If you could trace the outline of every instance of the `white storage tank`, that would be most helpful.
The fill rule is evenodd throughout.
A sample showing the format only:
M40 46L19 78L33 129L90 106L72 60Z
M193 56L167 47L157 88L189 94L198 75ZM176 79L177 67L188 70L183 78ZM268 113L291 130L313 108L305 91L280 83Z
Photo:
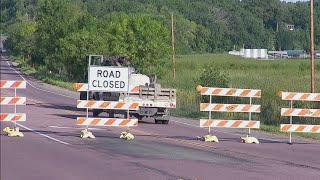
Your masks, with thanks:
M244 49L244 57L247 58L263 59L268 59L268 56L267 49Z

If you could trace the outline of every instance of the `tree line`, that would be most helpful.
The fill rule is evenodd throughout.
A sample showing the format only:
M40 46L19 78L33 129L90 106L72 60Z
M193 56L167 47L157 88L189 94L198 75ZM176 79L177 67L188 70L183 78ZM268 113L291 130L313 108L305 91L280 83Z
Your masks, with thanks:
M87 64L84 57L89 54L121 55L129 58L133 66L143 73L161 75L161 69L168 67L171 50L171 13L175 18L175 46L177 54L206 53L222 52L243 47L248 48L266 48L270 50L301 49L309 51L309 20L310 6L309 2L288 3L276 0L149 0L16 0L1 0L1 32L9 36L6 45L11 52L23 56L25 62L39 70L52 73L67 80L82 81ZM320 1L315 0L315 39L316 49L320 49ZM294 25L294 30L290 30L287 25Z

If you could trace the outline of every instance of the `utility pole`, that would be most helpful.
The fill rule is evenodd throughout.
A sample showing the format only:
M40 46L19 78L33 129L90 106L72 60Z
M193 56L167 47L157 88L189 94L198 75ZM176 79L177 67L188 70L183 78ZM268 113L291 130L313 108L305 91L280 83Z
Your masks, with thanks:
M172 40L172 55L173 71L173 78L175 81L176 77L176 68L175 55L174 40L174 21L173 12L171 15L171 24Z
M314 0L310 0L310 53L311 69L311 93L313 93L315 92L315 88L314 75L315 74L314 69L314 16L313 18L314 10Z

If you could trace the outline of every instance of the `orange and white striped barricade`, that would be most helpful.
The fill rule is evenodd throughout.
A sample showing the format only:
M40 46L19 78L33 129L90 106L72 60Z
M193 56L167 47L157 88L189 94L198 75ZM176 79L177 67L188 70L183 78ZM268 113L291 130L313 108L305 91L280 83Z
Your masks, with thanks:
M252 121L252 113L260 113L261 106L252 104L252 98L261 98L261 90L251 89L222 88L208 87L203 87L199 85L196 90L202 95L206 95L210 96L210 103L200 103L200 111L209 112L209 119L200 119L200 127L204 128L208 128L209 135L205 136L201 139L206 141L209 139L208 141L213 141L218 142L218 138L211 135L211 127L220 128L248 128L248 133L247 137L242 137L242 142L247 143L260 143L255 137L250 137L251 128L260 128L260 121ZM213 112L230 112L249 113L249 120L220 120L211 118ZM250 98L250 104L222 104L212 103L212 96L238 97L245 97Z
M16 126L16 122L19 121L26 121L26 114L24 113L17 113L17 105L26 105L26 97L18 97L17 94L17 89L25 89L26 87L26 81L3 80L2 80L0 82L0 89L14 89L14 97L0 97L0 105L13 105L14 107L14 113L0 113L0 121L9 121L14 122L14 128L12 129L8 127L4 128L3 131L6 132L9 137L22 137L24 136L22 132L20 132L18 127Z
M78 125L83 125L87 126L87 129L83 130L81 133L81 137L84 138L95 138L92 133L87 130L89 125L92 126L102 126L123 127L127 127L127 128L138 125L138 119L130 119L129 116L129 111L132 110L138 110L139 108L139 103L137 102L124 102L108 101L104 101L82 100L78 100L77 103L77 108L86 108L87 110L87 116L85 117L78 117L76 123ZM127 118L94 118L88 117L88 109L101 109L118 110L122 110L127 111ZM133 135L127 131L121 133L120 138L128 140L134 139Z
M316 133L320 133L320 125L311 125L297 124L293 124L292 119L292 117L308 117L319 118L320 116L320 109L309 109L293 108L293 101L302 101L319 102L320 100L320 93L307 93L287 92L280 92L279 94L283 101L284 100L290 101L290 108L281 108L281 116L285 116L290 117L290 124L281 124L280 127L280 131L285 132L289 132L289 144L292 144L292 132L301 132Z

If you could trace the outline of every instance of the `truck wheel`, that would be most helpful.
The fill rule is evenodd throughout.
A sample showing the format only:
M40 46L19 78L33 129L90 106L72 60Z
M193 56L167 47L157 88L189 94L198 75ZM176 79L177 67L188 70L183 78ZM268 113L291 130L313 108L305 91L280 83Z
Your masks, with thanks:
M169 122L169 120L165 120L161 123L166 124L170 123Z
M155 124L162 124L162 121L160 120L155 120Z

